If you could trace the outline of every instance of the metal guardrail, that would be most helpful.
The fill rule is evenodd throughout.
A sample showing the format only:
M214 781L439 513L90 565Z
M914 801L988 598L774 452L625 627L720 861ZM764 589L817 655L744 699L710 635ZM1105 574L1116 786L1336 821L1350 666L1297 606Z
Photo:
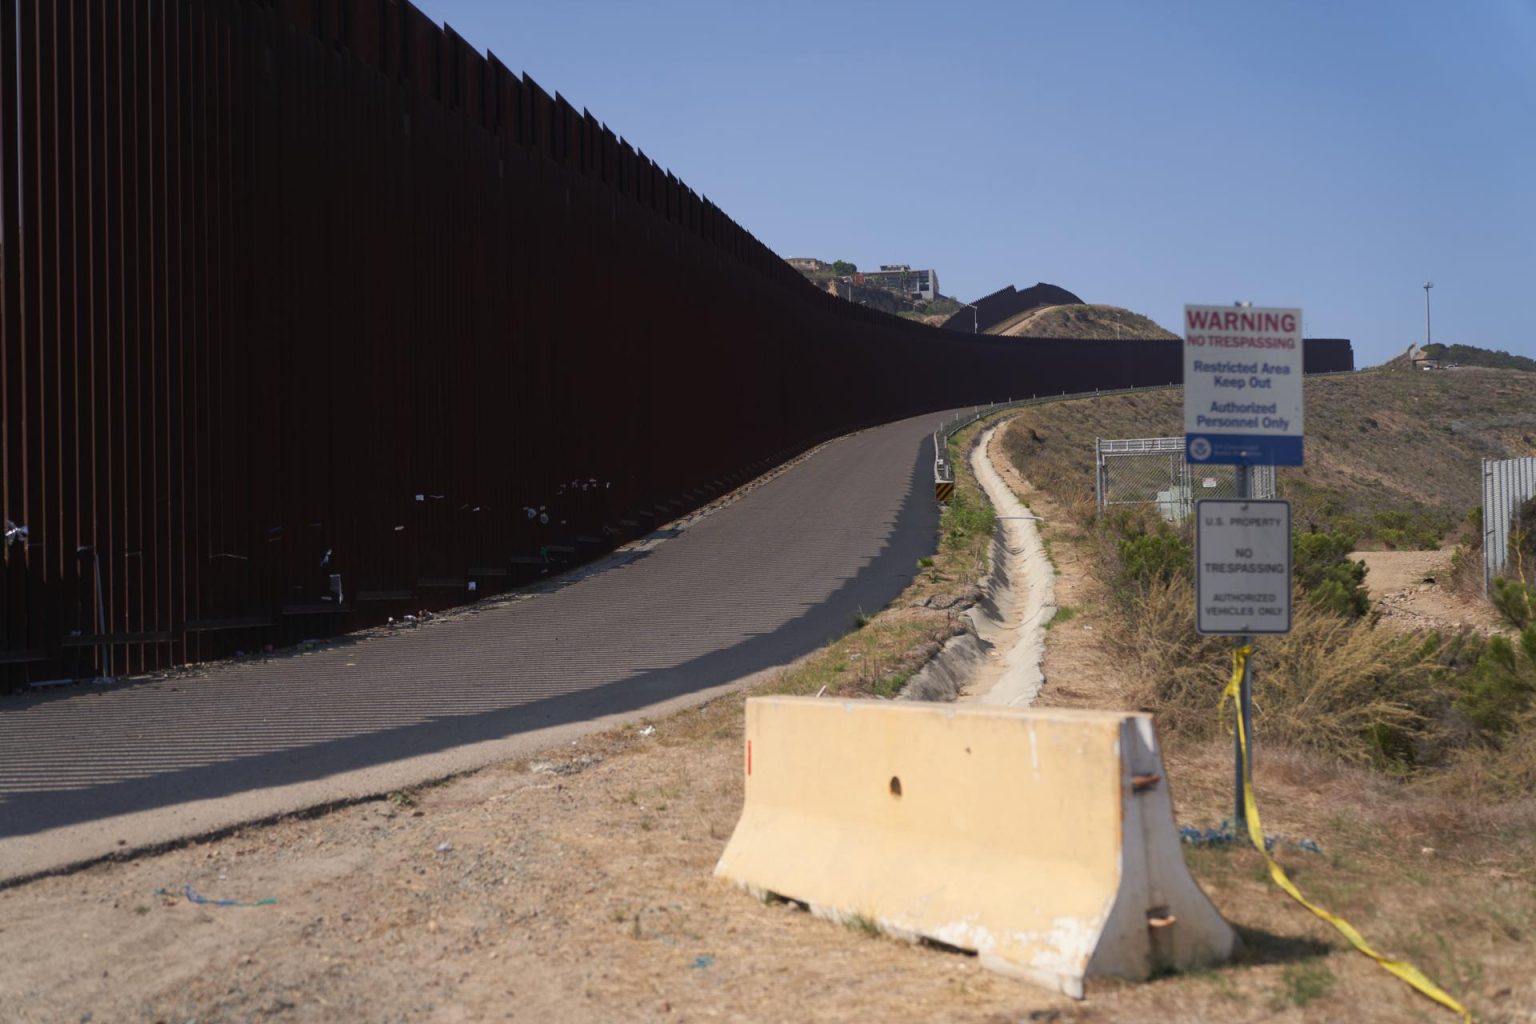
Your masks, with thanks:
M937 500L948 501L945 484L952 495L954 483L954 469L947 456L948 441L955 433L976 422L1009 409L1096 397L1106 397L1178 389L1182 384L1166 384L1107 390L1099 390L1044 396L1035 395L1028 399L1012 399L974 408L971 414L962 414L949 421L941 421L933 435L935 492Z

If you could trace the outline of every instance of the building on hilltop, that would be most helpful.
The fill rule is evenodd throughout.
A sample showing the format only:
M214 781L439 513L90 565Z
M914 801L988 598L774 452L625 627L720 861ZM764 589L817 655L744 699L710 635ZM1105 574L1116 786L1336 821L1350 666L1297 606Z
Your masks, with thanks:
M877 271L842 273L854 265L840 262L829 262L809 257L789 257L784 261L822 290L858 303L893 312L909 310L920 302L931 302L941 297L936 270L931 269L914 269L908 264L885 264Z
M932 301L939 295L937 272L932 269L913 269L907 264L881 265L879 271L866 272L862 275L864 284L892 291L910 298Z

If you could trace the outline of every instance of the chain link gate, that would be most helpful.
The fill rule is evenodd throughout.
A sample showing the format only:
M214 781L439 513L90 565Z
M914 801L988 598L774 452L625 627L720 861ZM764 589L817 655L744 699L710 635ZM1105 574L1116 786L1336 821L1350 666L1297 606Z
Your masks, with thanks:
M1181 523L1192 514L1195 501L1206 498L1233 498L1237 496L1234 466L1222 465L1191 466L1185 459L1185 439L1181 437L1095 440L1096 494L1098 512L1101 516L1112 506L1154 504L1162 517L1172 523ZM1274 466L1251 466L1250 471L1250 497L1257 499L1274 499L1276 491Z

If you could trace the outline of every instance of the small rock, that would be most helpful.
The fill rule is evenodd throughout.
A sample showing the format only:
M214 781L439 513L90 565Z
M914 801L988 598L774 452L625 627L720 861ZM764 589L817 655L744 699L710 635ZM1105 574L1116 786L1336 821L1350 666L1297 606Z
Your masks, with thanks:
M1426 846L1426 847L1421 848L1421 855L1426 856L1435 856L1436 852L1435 848Z
M594 754L590 755L581 755L567 762L537 761L529 765L530 772L552 774L563 776L573 775L581 772L603 761L602 755Z
M436 851L440 853L450 852L454 849L450 841L445 841L436 846Z

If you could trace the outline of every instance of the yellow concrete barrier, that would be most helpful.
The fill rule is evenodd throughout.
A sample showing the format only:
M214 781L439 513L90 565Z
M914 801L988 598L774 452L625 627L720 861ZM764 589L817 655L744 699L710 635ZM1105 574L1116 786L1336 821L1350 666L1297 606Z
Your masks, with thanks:
M1086 975L1144 979L1159 971L1211 964L1229 958L1236 938L1184 867L1151 717L1132 713L994 708L913 703L769 697L746 702L745 809L714 873L760 896L771 894L805 903L817 914L837 920L860 918L909 941L924 938L978 953L983 964L1081 998Z

